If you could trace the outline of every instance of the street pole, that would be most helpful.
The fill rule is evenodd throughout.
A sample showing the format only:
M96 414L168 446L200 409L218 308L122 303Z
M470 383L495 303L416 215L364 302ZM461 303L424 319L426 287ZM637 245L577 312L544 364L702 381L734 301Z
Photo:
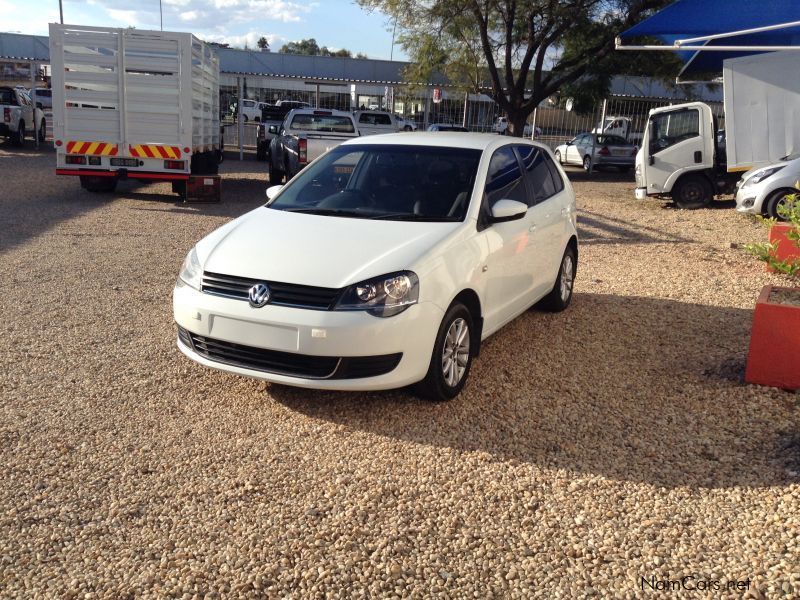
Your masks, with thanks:
M163 30L163 17L162 0L159 0L160 20L160 28L162 32Z
M60 24L64 25L62 24L64 23L63 16L63 11L62 0L59 0L59 4L60 20Z
M243 159L243 136L244 132L243 119L243 101L242 103L243 95L243 77L237 77L238 91L237 111L238 115L237 122L238 120L238 129L239 157L241 162Z
M393 28L392 39L390 53L390 61L393 60L393 51L395 39L395 35L397 23L397 21L395 18L395 22Z

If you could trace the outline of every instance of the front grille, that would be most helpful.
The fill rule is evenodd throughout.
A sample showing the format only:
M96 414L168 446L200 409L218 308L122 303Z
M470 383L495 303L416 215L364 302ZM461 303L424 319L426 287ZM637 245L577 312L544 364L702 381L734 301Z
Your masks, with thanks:
M209 360L243 368L284 375L315 379L353 379L378 376L389 372L396 368L402 357L402 353L387 355L360 357L339 357L315 356L271 350L223 341L199 335L178 326L178 336L181 342Z
M340 290L335 288L327 288L261 280L257 279L226 275L204 271L201 289L207 293L247 301L249 289L256 283L263 282L269 286L271 293L269 304L319 310L331 310L339 296Z

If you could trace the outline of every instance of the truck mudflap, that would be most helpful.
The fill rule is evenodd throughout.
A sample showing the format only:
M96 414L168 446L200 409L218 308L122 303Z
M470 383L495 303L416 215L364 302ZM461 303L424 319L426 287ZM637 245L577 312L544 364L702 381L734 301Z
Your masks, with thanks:
M639 187L635 188L635 198L638 200L643 200L647 199L647 189L644 187Z

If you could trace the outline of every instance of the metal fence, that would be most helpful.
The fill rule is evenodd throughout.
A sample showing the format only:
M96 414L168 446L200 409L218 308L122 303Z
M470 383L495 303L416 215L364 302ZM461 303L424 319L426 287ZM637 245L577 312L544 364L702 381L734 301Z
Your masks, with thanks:
M579 113L573 110L568 110L570 104L566 101L556 105L538 107L530 120L538 131L537 139L553 148L570 140L579 134L593 131L619 135L635 143L641 140L648 118L649 111L656 108L684 102L661 99L648 99L618 96L612 96L598 103L588 113ZM724 130L724 119L723 102L706 102L718 119L718 127Z

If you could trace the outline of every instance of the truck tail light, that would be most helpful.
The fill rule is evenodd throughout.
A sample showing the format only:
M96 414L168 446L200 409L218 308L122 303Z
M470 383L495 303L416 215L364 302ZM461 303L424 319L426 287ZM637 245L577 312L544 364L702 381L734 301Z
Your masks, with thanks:
M608 147L605 146L601 148L598 153L601 155L606 156L610 155L610 152L608 148Z
M298 159L299 163L303 164L307 164L307 140L302 138L299 140L298 155Z
M164 160L164 168L166 169L183 170L185 165L185 161L169 160Z
M4 107L4 122L8 123L11 119L10 111L10 107Z
M78 155L69 155L65 157L66 164L86 164L86 156Z

